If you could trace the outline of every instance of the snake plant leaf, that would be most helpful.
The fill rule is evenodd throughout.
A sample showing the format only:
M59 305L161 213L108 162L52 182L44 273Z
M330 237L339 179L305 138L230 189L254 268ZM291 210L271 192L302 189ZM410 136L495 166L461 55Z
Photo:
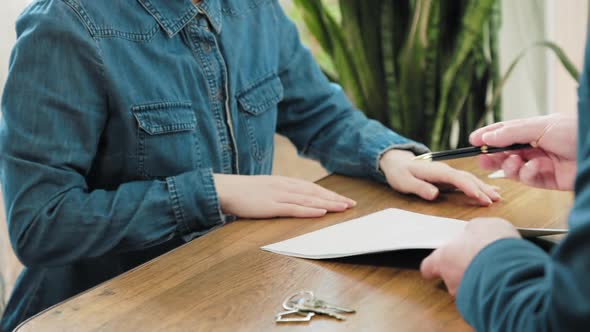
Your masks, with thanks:
M333 54L333 47L332 42L333 38L330 34L326 26L326 17L325 19L326 12L321 1L311 0L294 0L296 6L302 7L303 19L307 27L317 40L323 49L329 54Z
M399 68L398 57L401 52L405 37L410 24L410 15L411 9L409 0L384 0L380 18L381 42L384 82L384 92L386 99L386 106L389 120L388 124L392 129L401 134L408 135L405 129L407 120L405 118L406 112L404 112L401 106L401 92L399 88Z
M343 32L336 21L325 7L321 1L315 0L294 0L295 5L303 9L303 18L307 27L317 40L324 51L331 57L335 67L338 68L338 81L353 100L359 108L366 108L366 99L361 89L358 85L360 79L352 59L352 55L346 43Z
M491 95L498 89L501 78L499 48L499 32L502 21L502 12L499 0L496 3L489 21L488 30L488 34L489 40L488 40L490 52L489 62L491 69L491 84L488 91L485 93ZM497 103L493 108L493 121L497 122L501 120L501 103ZM484 111L481 118L478 122L478 124L483 124L488 113Z
M403 110L412 110L414 114L406 120L404 129L410 132L419 133L423 122L424 116L425 102L423 93L426 67L426 51L428 46L427 29L432 8L433 0L416 0L411 26L409 30L407 38L399 58L400 64L400 82L398 87L401 91L401 101Z
M424 116L420 130L422 132L428 132L432 126L438 104L438 89L440 78L440 40L443 38L440 32L441 18L441 1L434 1L431 7L426 32L426 38L424 74L424 112ZM420 139L425 140L426 136Z
M385 121L379 114L383 114L384 103L384 99L380 89L383 84L376 78L382 71L381 65L379 59L369 59L368 47L379 47L379 43L375 42L371 45L366 45L368 41L373 40L376 36L370 36L371 32L365 33L365 26L363 20L363 7L367 7L362 0L348 0L340 3L340 7L342 20L342 28L346 46L355 51L350 52L352 63L357 72L359 80L356 84L360 86L365 102L365 110L369 116L380 121ZM375 52L380 52L378 48Z
M443 76L441 90L441 97L434 125L432 131L432 139L430 143L431 148L438 149L441 147L443 132L443 128L449 116L449 106L448 104L449 94L454 85L454 81L459 70L481 37L484 27L483 23L489 19L496 0L480 0L468 2L463 19L463 27L460 32L453 59Z

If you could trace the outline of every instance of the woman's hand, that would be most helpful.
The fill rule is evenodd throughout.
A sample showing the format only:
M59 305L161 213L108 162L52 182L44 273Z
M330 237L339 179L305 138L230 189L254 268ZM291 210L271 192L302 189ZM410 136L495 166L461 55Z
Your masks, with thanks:
M495 188L485 183L470 173L452 168L446 164L438 162L431 162L419 160L414 160L414 154L408 151L400 150L390 150L383 155L380 162L380 167L392 188L400 192L415 194L427 200L433 200L437 198L439 194L439 188L435 185L451 185L462 191L468 196L474 198L481 204L487 206L501 199Z
M528 143L536 147L532 149L510 151L480 156L480 164L483 169L503 169L508 177L531 186L548 189L573 190L576 168L577 124L577 117L572 115L552 114L552 115L502 122L481 128L471 134L470 143L476 146L487 145L495 147L503 147L520 143Z
M356 202L311 182L292 178L277 176L251 176L214 174L215 185L222 211L227 214L243 218L257 218L290 217L307 218L320 217L329 212L339 212L344 211L356 205Z

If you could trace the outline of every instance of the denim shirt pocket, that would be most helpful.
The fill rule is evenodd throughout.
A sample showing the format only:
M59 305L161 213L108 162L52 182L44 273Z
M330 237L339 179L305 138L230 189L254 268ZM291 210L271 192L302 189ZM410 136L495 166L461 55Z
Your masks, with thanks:
M283 98L284 90L278 75L274 74L256 82L237 94L240 112L240 124L247 134L249 138L251 155L255 161L262 162L270 156L272 159L272 154L274 143L274 134L276 129L278 104Z
M180 174L197 168L200 157L197 134L197 119L190 102L162 102L146 104L132 106L132 113L137 122L137 145L138 171L141 176L147 178L163 178Z

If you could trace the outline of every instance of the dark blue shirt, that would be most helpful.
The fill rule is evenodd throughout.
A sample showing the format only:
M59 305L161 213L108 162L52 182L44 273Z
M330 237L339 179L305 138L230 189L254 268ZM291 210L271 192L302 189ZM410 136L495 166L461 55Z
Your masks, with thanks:
M353 176L366 176L383 181L378 165L380 155L389 148L404 148L424 153L425 147L401 137L354 109L339 86L329 83L306 48L301 45L295 26L288 20L276 0L205 0L197 7L189 0L46 0L34 2L17 20L17 43L11 57L9 74L2 101L3 118L0 128L0 172L11 241L17 255L25 266L0 325L6 331L35 313L121 273L221 225L229 219L221 213L212 173L269 174L272 166L274 132L286 135L303 155L320 160L329 170Z

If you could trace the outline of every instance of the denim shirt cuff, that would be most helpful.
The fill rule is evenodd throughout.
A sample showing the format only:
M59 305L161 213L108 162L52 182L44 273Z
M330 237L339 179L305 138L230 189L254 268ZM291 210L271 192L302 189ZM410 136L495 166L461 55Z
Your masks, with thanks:
M177 222L177 227L178 233L182 236L185 241L189 241L205 233L209 232L212 228L222 225L225 219L220 207L214 183L212 169L202 169L166 178L167 182L174 214Z
M410 151L417 155L429 152L430 151L425 145L421 144L390 131L373 137L366 142L365 148L362 154L363 163L368 166L368 175L372 178L382 183L387 183L385 176L379 166L381 158L387 151L394 149Z

